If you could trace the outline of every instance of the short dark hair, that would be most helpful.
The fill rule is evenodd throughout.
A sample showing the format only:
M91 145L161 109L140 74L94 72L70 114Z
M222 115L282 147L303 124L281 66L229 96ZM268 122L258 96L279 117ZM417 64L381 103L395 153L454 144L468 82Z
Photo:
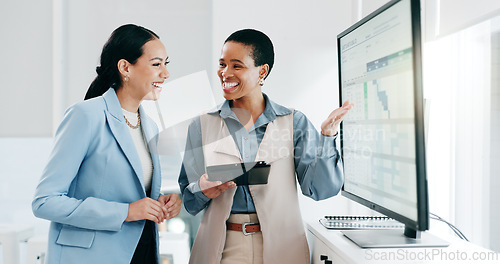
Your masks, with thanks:
M253 59L256 66L260 66L265 64L269 64L269 70L266 79L270 72L274 63L274 56L275 56L273 44L268 36L262 32L254 29L243 29L237 31L233 33L226 39L224 43L231 41L243 44L252 48L252 51L250 55Z
M144 44L154 39L159 39L159 36L152 31L141 26L131 24L127 24L121 26L114 30L108 40L103 47L100 58L100 66L96 67L97 76L91 84L85 96L85 100L99 96L106 92L111 86L115 90L122 86L122 81L120 73L117 66L118 60L125 59L130 63L135 64L138 58L142 56Z

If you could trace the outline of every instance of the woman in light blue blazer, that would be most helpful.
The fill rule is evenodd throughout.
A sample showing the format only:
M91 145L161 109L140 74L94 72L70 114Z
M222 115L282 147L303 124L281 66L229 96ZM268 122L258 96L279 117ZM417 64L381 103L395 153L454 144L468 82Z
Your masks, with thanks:
M69 107L56 133L53 151L36 190L32 206L35 216L51 221L46 259L48 264L93 263L159 263L157 223L178 215L181 206L178 194L160 195L161 180L159 159L155 149L158 127L145 113L140 104L143 99L157 99L161 90L160 84L170 76L166 68L168 59L165 47L154 32L139 26L129 24L116 28L103 48L96 78L91 84L84 101Z

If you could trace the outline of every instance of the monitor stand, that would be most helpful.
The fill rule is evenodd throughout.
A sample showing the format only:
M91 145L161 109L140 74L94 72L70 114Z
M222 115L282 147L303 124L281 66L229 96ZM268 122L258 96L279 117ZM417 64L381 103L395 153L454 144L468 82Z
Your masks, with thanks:
M404 235L403 230L399 229L380 229L376 230L348 230L342 231L343 234L361 248L393 248L416 247L445 247L450 246L448 242L437 237L427 232L420 232L420 238L411 238Z

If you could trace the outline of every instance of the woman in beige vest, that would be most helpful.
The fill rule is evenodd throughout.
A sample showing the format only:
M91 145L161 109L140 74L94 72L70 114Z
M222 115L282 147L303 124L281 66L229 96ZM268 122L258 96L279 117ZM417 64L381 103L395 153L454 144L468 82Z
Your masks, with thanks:
M274 103L262 91L262 87L274 64L274 49L271 40L261 31L245 29L232 33L225 42L221 54L218 73L226 101L216 109L197 118L190 124L185 155L179 181L186 209L193 215L206 209L193 246L190 262L195 264L208 263L236 264L241 263L299 263L309 263L310 257L298 203L296 182L298 181L303 194L317 200L325 199L337 194L342 185L341 159L335 145L338 126L352 105L347 102L341 107L333 111L321 126L321 134L317 132L312 124L303 113ZM264 161L271 166L267 184L236 186L234 182L209 181L206 172L206 166L254 161Z

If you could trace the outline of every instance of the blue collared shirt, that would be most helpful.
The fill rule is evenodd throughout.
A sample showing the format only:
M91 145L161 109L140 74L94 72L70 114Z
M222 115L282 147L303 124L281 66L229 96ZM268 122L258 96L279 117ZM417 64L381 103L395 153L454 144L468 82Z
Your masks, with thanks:
M298 181L303 194L315 200L321 200L337 195L343 183L342 162L336 146L335 137L328 137L321 135L303 113L294 109L293 117L294 163ZM184 159L178 180L183 197L185 207L188 212L194 215L208 206L211 200L201 192L199 184L199 177L205 173L205 164L202 146L200 117L196 117L189 127ZM239 149L243 162L250 162L255 161L258 149L266 130L267 124L275 120L277 116L292 114L291 110L272 101L264 94L266 105L264 112L260 115L248 132L231 108L227 100L214 111L207 114L220 115L224 120L230 133ZM237 186L235 194L231 213L256 213L255 207L248 186Z

